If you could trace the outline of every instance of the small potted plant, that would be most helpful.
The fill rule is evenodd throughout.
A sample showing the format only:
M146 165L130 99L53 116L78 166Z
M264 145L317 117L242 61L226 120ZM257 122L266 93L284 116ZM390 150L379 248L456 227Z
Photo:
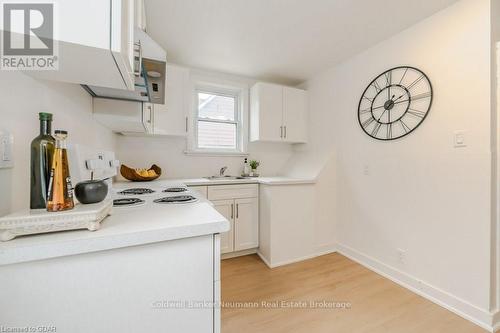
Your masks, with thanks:
M258 177L260 175L257 172L257 168L258 168L260 164L261 163L255 160L251 160L249 163L249 164L251 168L251 172L250 176L254 177Z

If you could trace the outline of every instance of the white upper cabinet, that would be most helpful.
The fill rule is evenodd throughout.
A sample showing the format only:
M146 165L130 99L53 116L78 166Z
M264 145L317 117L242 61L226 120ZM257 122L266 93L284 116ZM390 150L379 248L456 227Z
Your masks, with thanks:
M251 92L250 123L251 130L250 133L250 141L282 141L283 127L282 129L283 113L283 87L278 85L263 83L258 83L252 87Z
M143 31L147 30L146 18L145 5L145 0L135 0L135 26Z
M129 135L148 135L153 134L154 120L153 104L149 103L143 103L132 101L127 101L99 98L93 98L93 115L96 120L114 132Z
M175 65L167 64L165 92L165 104L154 104L154 135L186 136L188 129L188 118L189 74L189 69Z
M101 123L115 132L127 135L186 136L188 127L189 85L189 69L175 65L167 64L166 75L165 96L165 104L160 104L144 103L133 101L125 101L113 99L97 98L93 98L93 107L94 117Z
M307 92L303 90L274 84L264 83L261 82L254 85L251 90L250 123L250 141L266 141L296 143L303 143L307 142L307 121L308 117L307 102Z
M126 89L130 90L134 89L135 80L134 69L134 28L135 24L134 5L134 0L112 0L111 4L112 8L111 13L111 50L119 70L122 75Z
M283 87L283 137L284 141L292 143L303 143L307 142L307 127L308 123L307 100L307 92L303 90L289 87Z
M134 27L135 23L134 6L134 0L88 0L84 1L76 0L57 0L55 8L54 19L55 23L54 36L54 41L57 59L58 70L33 70L24 72L36 78L119 89L134 90Z

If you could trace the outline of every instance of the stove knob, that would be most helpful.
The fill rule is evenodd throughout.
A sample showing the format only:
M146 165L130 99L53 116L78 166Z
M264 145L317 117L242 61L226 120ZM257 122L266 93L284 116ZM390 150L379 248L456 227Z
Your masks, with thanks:
M120 161L118 160L110 160L109 163L110 167L116 168L120 166Z

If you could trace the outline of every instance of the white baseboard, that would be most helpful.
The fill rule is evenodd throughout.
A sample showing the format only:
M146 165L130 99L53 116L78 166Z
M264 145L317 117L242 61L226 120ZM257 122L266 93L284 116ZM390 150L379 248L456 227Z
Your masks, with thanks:
M258 249L257 254L260 258L269 268L273 268L270 263L264 255L263 255Z
M492 325L493 327L492 333L500 332L500 310L493 315Z
M269 259L264 256L258 249L257 254L266 265L270 268L275 268L277 267L295 263L314 258L320 256L336 252L337 250L336 244L328 244L326 245L322 245L317 247L317 251L313 254L281 261L273 263L271 263Z
M229 259L237 257L244 256L257 253L257 248L252 249L233 252L221 254L221 258L222 260Z
M347 246L341 244L337 244L338 252L354 261L400 285L429 300L447 309L464 318L489 331L494 333L494 328L498 330L500 325L497 319L495 326L493 314L465 301L438 288L424 282L368 256L357 251Z

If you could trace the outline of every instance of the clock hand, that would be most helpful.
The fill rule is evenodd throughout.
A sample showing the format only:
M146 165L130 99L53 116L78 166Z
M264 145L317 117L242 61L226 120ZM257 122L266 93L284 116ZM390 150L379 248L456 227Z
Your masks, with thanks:
M383 113L381 115L377 120L377 122L379 122L381 118L382 118L386 111L388 111L386 108Z
M383 105L381 106L380 106L372 108L372 110L376 110L377 109L382 108L385 106Z
M406 95L407 94L403 94L400 96L395 100L393 101L395 102L402 98L402 97ZM394 99L395 94L393 97Z

